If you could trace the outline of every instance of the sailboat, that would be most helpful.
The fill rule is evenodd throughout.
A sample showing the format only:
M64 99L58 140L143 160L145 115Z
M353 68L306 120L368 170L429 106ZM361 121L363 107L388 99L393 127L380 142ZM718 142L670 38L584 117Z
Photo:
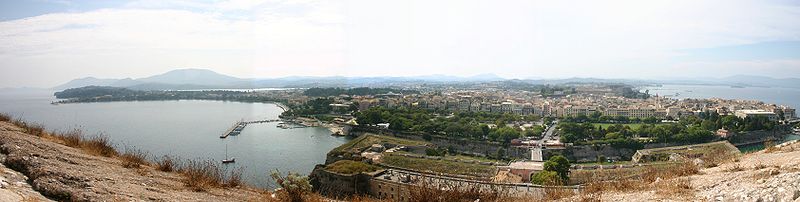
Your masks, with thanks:
M222 160L222 163L225 164L231 163L235 163L235 158L229 158L228 155L228 148L226 143L226 153L225 151L226 156L225 159Z

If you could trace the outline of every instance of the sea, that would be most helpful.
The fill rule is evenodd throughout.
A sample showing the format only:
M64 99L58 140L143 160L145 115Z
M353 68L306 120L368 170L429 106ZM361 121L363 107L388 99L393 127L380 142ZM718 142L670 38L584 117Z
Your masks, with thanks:
M697 98L714 98L733 99L756 100L762 101L766 103L789 106L795 109L800 108L800 87L795 88L777 87L750 87L736 86L714 85L662 85L660 86L651 86L640 89L641 91L647 90L652 95L658 95L676 99ZM738 147L742 152L750 152L764 149L764 145L750 145ZM778 143L783 142L800 139L800 135L796 134L790 134L783 140Z
M329 129L316 127L286 129L278 128L276 122L255 124L250 124L238 135L222 139L218 137L238 121L276 119L283 110L274 104L192 100L172 101L143 101L61 104L52 106L51 102L56 100L52 91L42 90L2 90L0 94L0 113L6 113L30 122L42 124L50 131L62 131L80 129L88 136L107 135L119 150L138 149L148 152L151 160L158 159L166 155L183 159L220 161L228 156L236 159L235 163L222 165L226 170L242 169L244 181L252 185L264 188L275 188L275 183L269 176L269 172L276 171L283 173L291 172L308 175L316 164L325 163L326 152L350 140L348 138L331 136Z

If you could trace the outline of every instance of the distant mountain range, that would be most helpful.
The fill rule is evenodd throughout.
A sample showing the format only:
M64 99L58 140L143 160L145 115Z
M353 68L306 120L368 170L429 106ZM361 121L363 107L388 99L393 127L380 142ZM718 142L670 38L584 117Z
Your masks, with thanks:
M129 78L121 79L103 79L91 77L76 79L52 88L58 90L88 86L103 86L122 87L140 90L173 90L196 89L254 88L280 88L333 87L384 86L400 86L412 83L439 84L489 82L503 81L508 80L492 74L485 74L468 77L463 77L443 75L433 75L409 77L344 77L340 76L316 77L299 76L265 79L244 79L221 74L207 69L177 69L158 75L136 79ZM717 85L785 87L800 88L800 79L796 78L777 79L768 77L740 75L722 78L650 80L638 79L609 79L587 78L549 79L536 79L514 80L534 84L596 83L623 83L637 85L669 84Z
M450 82L475 82L500 81L505 79L492 74L484 74L471 77L462 77L442 75L434 75L414 77L344 77L340 76L320 77L297 76L269 79L244 79L221 74L207 69L177 69L158 75L137 79L126 78L122 79L103 79L91 77L76 79L54 87L51 89L60 90L88 86L102 86L123 87L141 90L170 90L193 89L236 88L258 88L281 87L338 87L384 85L390 85L395 83L416 82L431 82L435 83Z

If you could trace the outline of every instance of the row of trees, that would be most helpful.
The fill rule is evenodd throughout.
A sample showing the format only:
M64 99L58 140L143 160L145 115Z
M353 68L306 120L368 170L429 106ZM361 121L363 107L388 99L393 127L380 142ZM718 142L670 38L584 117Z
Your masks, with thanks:
M387 88L378 88L361 87L357 88L310 88L304 91L304 95L308 96L317 97L323 97L343 95L372 95L392 93L415 94L420 92L414 90L410 90Z
M538 136L545 130L541 126L535 127L529 130L523 131L517 128L507 127L505 124L520 121L532 121L539 120L539 117L533 116L524 116L507 113L503 114L499 113L479 112L458 112L451 115L441 115L422 109L414 109L402 108L392 109L380 107L375 107L355 113L358 123L368 125L382 123L389 123L389 129L408 132L417 132L442 135L450 137L464 138L478 140L488 140L502 142L508 142L512 139L518 138L522 136ZM490 127L490 123L495 125L498 127Z
M581 114L581 115L566 117L562 118L563 121L568 122L573 122L582 123L586 122L599 123L647 123L651 124L658 123L660 119L653 117L649 117L644 119L640 119L635 117L631 118L624 116L606 116L599 112L594 112L588 116Z
M724 128L734 132L739 131L769 130L774 128L776 123L767 119L766 117L750 117L742 119L732 115L721 116L713 111L708 113L701 113L697 116L690 116L683 118L676 123L653 124L653 122L647 122L634 129L627 125L619 124L612 125L604 128L600 125L587 122L582 123L566 122L562 122L559 126L562 142L571 142L580 144L607 143L615 143L621 145L639 147L632 140L636 137L649 137L653 138L658 142L702 143L715 139L714 131Z

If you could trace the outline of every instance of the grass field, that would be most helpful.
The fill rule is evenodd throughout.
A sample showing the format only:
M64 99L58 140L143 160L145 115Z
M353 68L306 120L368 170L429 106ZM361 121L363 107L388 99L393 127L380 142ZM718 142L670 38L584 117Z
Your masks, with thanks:
M498 169L494 166L469 163L453 162L453 161L406 157L397 155L387 155L382 158L382 162L384 165L420 171L427 172L460 175L484 177L491 177L495 175Z
M343 174L355 174L365 172L373 172L377 170L382 169L380 167L358 161L345 160L341 160L334 163L327 165L325 169L332 172Z
M335 155L346 153L357 153L365 148L370 146L374 144L378 144L387 143L399 145L424 145L429 144L428 142L412 140L405 139L394 137L385 136L370 134L365 134L353 140L333 149L328 153Z

